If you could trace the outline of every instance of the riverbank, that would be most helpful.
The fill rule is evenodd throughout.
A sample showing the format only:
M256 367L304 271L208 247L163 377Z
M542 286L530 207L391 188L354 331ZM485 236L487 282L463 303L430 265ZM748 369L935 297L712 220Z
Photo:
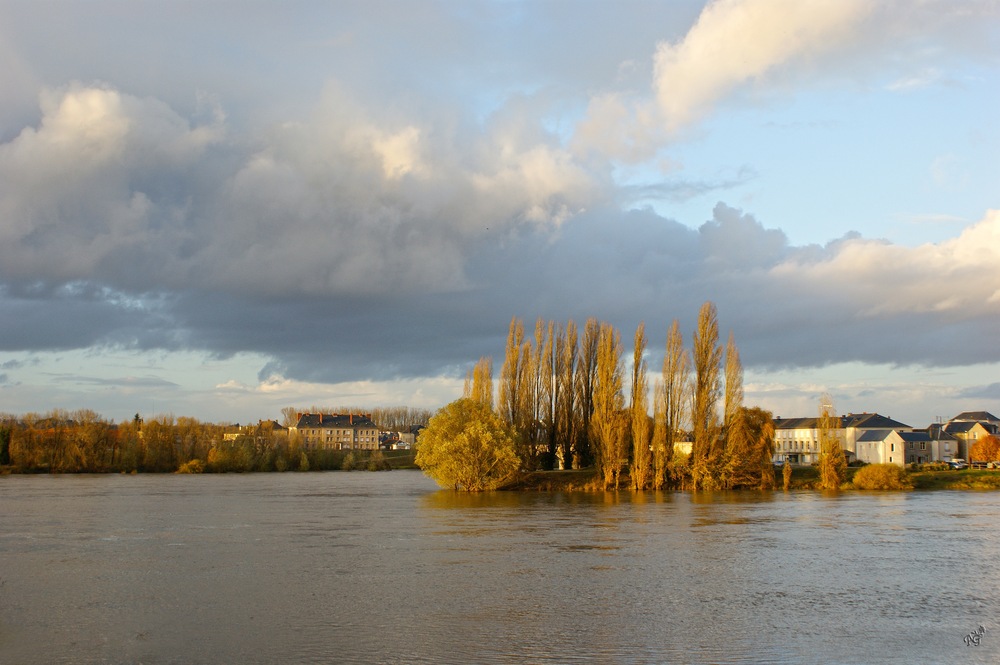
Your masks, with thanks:
M915 490L1000 490L1000 470L974 469L927 471L912 471L906 472ZM560 471L538 471L529 473L503 488L504 491L529 491L552 492L593 491L604 490L595 468L578 470ZM818 490L819 480L818 466L794 466L789 490ZM851 483L854 475L860 467L848 467L847 481L842 489L853 490ZM778 490L783 486L779 468L776 476ZM622 488L628 488L628 477L622 477Z

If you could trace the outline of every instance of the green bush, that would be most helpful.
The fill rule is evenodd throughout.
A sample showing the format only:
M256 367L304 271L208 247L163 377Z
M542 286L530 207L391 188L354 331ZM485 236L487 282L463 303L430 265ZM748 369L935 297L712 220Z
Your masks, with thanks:
M856 471L853 480L854 488L864 490L901 490L912 489L913 484L905 469L899 466L891 464L870 464Z

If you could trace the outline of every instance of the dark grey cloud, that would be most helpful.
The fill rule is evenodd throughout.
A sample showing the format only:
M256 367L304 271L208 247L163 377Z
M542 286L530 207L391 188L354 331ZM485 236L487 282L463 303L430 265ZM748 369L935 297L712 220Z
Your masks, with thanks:
M962 390L958 393L959 398L967 399L1000 400L1000 381L986 385L974 386Z
M531 329L536 318L583 323L589 316L610 321L626 332L645 320L654 358L674 317L689 337L698 308L706 299L717 302L724 334L733 329L747 367L773 368L815 366L852 361L906 365L959 365L1000 361L992 334L998 320L997 305L939 307L921 297L925 290L900 289L897 282L921 277L906 264L933 265L935 248L912 250L852 235L823 247L793 247L779 230L766 228L752 216L720 203L697 231L645 209L622 213L610 207L577 214L557 227L519 226L470 234L460 268L464 279L453 288L415 290L357 289L356 293L273 292L263 289L188 286L172 291L134 293L89 282L12 282L3 289L3 309L13 314L0 322L0 339L8 352L102 347L203 351L223 358L250 351L272 358L259 374L322 382L461 374L469 361L501 352L511 316L522 318ZM1000 221L989 218L954 242L978 243L977 233L993 231ZM374 280L397 257L389 254L360 277ZM287 271L291 284L302 265L293 262L268 269ZM938 288L942 277L923 275ZM951 257L956 247L942 247L941 252Z

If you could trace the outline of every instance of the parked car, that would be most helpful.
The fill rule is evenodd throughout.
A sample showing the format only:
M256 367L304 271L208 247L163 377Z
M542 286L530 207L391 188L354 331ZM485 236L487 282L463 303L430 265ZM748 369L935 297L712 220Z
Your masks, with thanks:
M968 467L968 465L964 459L960 458L954 458L949 462L949 466L953 469L964 469Z

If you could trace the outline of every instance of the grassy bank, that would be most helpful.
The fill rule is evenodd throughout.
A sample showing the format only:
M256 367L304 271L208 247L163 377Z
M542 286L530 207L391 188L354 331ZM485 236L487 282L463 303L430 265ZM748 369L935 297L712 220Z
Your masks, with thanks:
M978 469L965 469L958 471L953 470L941 471L912 472L910 476L914 483L914 488L924 490L1000 490L1000 470Z
M1000 470L966 470L920 471L908 472L908 476L916 490L1000 490ZM510 491L539 491L546 492L597 491L603 489L595 468L564 471L539 471L526 474L503 489ZM819 482L819 467L807 466L793 467L790 489L797 490L817 489ZM844 490L852 489L850 484L859 468L849 467ZM779 467L776 478L779 491L782 483ZM623 488L628 486L627 475L621 484Z

